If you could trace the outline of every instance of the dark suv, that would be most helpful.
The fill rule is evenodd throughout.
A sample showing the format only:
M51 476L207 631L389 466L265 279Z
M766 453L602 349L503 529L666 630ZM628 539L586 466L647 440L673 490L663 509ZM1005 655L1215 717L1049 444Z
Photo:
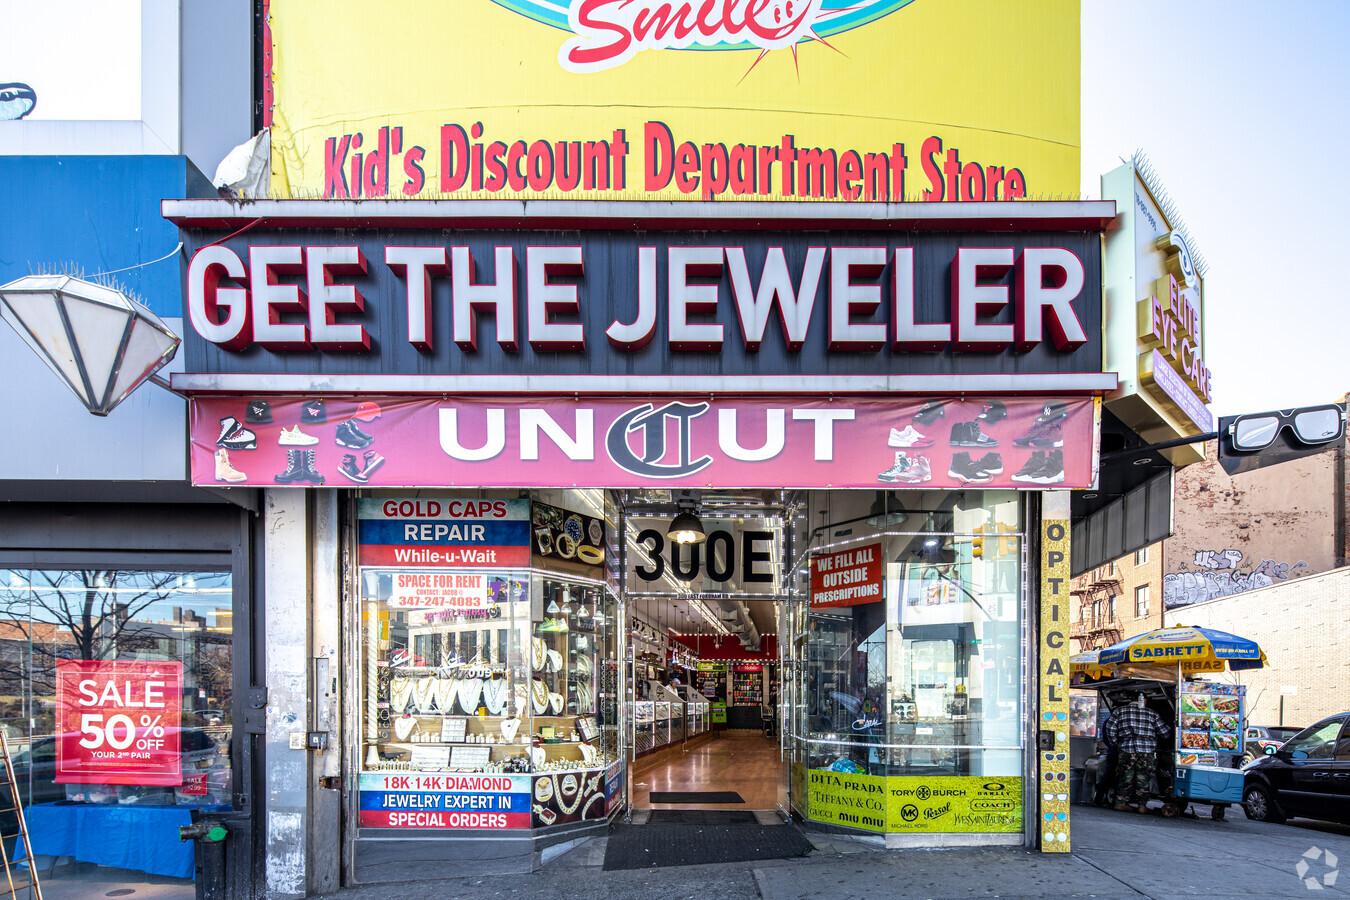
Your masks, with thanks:
M1299 732L1279 747L1268 749L1266 757L1245 769L1243 806L1248 817L1260 821L1281 822L1290 817L1307 817L1350 824L1350 713L1342 713L1325 719Z

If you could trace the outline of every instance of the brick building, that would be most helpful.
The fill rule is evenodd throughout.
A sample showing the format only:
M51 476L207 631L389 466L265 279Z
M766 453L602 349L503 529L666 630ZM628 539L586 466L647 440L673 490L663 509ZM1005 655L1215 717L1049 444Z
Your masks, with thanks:
M1071 637L1074 653L1103 648L1125 638L1161 627L1163 610L1162 598L1163 564L1162 544L1158 543L1076 577L1071 581Z
M1187 625L1216 628L1256 640L1268 655L1266 668L1227 675L1248 685L1249 722L1261 725L1308 725L1323 716L1350 709L1350 524L1350 461L1344 441L1313 456L1231 476L1218 464L1216 443L1207 444L1205 460L1177 471L1173 499L1174 531L1167 540L1073 578L1071 585L1071 634L1074 652L1097 649L1154 628Z
M1256 640L1268 656L1267 667L1239 672L1225 676L1248 686L1248 721L1252 724L1306 726L1323 717L1350 709L1350 609L1350 566L1167 611L1166 625L1182 624L1216 628Z

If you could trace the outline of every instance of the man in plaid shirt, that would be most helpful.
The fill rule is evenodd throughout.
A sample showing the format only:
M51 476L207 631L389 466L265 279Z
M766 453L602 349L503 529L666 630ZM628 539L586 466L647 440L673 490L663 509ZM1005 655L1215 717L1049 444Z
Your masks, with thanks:
M1168 735L1170 728L1157 713L1143 705L1142 693L1136 702L1114 710L1106 724L1105 737L1118 751L1117 764L1116 809L1128 811L1135 803L1139 813L1146 812L1151 783L1156 767L1157 742Z

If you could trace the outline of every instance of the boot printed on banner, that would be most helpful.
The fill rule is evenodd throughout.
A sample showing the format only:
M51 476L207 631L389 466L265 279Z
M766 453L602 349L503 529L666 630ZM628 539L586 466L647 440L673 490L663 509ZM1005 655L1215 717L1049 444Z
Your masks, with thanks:
M246 480L247 476L234 468L230 461L227 448L219 448L215 454L215 477L217 481L223 481L231 483L238 483Z
M315 466L316 455L314 450L296 449L287 449L287 470L274 476L274 481L279 484L285 484L308 483L321 486L325 481L324 476L318 472Z

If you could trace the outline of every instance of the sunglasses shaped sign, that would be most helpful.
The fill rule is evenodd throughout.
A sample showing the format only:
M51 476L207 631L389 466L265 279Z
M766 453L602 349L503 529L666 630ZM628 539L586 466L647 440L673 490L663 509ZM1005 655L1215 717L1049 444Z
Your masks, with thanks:
M1342 404L1326 404L1317 406L1241 415L1221 418L1219 428L1219 459L1225 469L1230 475L1314 454L1342 441L1346 430L1346 407Z

